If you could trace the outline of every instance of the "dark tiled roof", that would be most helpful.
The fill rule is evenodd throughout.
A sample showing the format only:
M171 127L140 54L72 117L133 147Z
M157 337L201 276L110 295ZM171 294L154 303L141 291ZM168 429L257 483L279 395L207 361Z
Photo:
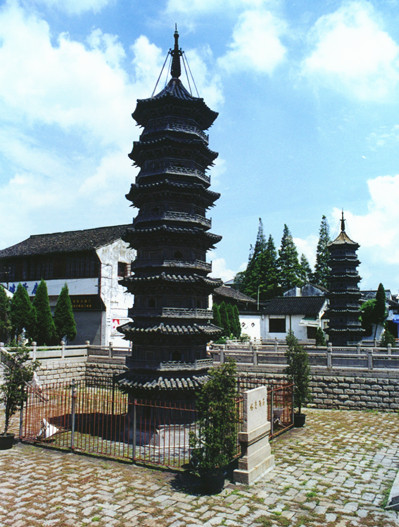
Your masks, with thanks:
M169 324L162 322L151 325L145 325L139 326L137 322L128 322L117 329L126 335L145 334L151 334L175 336L190 335L205 335L209 337L220 334L220 328L212 324L201 325L197 323L189 324Z
M349 238L345 231L341 231L339 235L333 241L328 244L328 248L332 245L339 245L346 244L355 246L359 247L359 244L358 244Z
M222 285L214 290L214 294L217 295L240 302L250 303L252 304L256 304L256 300L240 292L233 288L228 286Z
M185 284L187 283L192 284L198 284L196 283L204 284L208 286L215 286L220 284L221 280L214 278L209 278L196 274L187 275L181 274L175 274L164 272L158 274L145 276L129 276L123 280L124 284L131 283L163 282L169 282Z
M156 390L165 390L169 391L176 390L197 390L210 378L206 373L189 376L168 376L153 374L126 373L124 376L117 380L122 389L145 390L151 391Z
M262 308L262 313L272 315L294 315L317 316L325 302L325 298L320 296L316 296L314 297L280 297L269 300Z
M102 227L91 229L53 233L49 234L33 235L27 239L17 244L0 251L0 259L4 258L21 256L38 255L53 253L63 253L85 251L95 249L108 244L122 237L126 230L129 225L122 225Z

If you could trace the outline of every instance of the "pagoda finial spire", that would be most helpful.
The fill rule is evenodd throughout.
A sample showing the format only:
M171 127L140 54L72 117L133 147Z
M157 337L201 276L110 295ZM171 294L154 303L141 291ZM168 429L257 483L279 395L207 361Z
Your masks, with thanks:
M342 209L342 216L340 221L341 223L341 232L345 232L345 222L346 220L344 218L344 212Z
M179 78L181 74L181 71L180 58L182 54L182 50L180 49L179 48L178 42L179 34L177 30L177 24L175 24L175 28L174 37L175 40L174 49L169 51L172 57L171 74L173 79L174 78Z

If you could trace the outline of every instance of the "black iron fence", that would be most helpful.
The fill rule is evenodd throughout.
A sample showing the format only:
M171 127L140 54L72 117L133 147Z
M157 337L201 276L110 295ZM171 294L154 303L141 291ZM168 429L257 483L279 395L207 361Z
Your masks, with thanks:
M189 439L190 432L196 433L198 425L195 407L193 403L133 399L121 391L113 377L82 380L73 383L62 382L43 385L40 389L34 386L27 386L28 396L21 419L20 438L25 442L71 451L79 452L127 461L176 469L180 468L189 462L191 454ZM268 387L268 417L271 421L271 438L292 427L292 385L281 384ZM254 388L264 384L259 379L239 379L238 386L240 395L237 400L238 412L242 423L242 392L246 389ZM240 451L238 440L239 425L237 432L237 458Z

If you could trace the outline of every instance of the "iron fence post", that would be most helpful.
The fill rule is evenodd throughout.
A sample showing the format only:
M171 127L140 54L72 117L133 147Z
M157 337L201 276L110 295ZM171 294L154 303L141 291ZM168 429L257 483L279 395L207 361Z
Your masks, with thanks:
M295 386L293 383L291 387L292 399L292 415L291 417L292 421L292 425L294 422L294 392Z
M132 455L132 460L135 461L136 457L136 436L137 416L137 412L136 407L137 403L137 399L133 399L133 436Z
M76 388L75 379L73 379L71 385L71 438L70 449L73 450L74 448L74 444L75 424L75 416L76 394Z
M274 387L272 384L271 395L271 436L273 436L274 430Z
M22 439L23 433L23 414L24 404L22 401L21 405L20 410L19 431L19 441L23 440ZM26 390L26 387L25 388Z

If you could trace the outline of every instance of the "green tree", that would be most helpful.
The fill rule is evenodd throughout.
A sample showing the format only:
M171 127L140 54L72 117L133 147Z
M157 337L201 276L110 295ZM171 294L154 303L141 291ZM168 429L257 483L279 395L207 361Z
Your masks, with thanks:
M278 265L277 260L277 253L273 239L270 234L265 248L261 254L259 255L256 268L259 279L259 300L262 302L268 299L276 297L280 293Z
M213 303L212 309L213 313L213 324L221 328L222 328L222 325L220 313L220 309L218 305L219 304Z
M310 386L310 369L308 353L303 346L299 344L298 340L292 331L290 331L286 338L287 348L286 352L287 366L285 372L290 380L294 385L294 406L298 408L298 414L301 414L302 406L311 400Z
M266 247L266 242L263 230L263 224L261 218L259 219L258 231L255 246L251 246L247 268L244 274L242 282L242 287L241 291L253 298L257 298L258 290L261 281L259 265L259 259Z
M58 298L57 301L54 313L54 320L58 341L65 337L68 341L72 341L76 336L77 332L75 319L73 314L72 305L67 284L65 284L62 289Z
M319 238L316 251L316 260L314 272L312 275L312 282L317 285L327 288L328 284L328 280L330 273L330 269L328 265L329 258L329 254L328 245L330 243L329 228L326 217L323 214L319 231Z
M385 290L381 282L377 288L376 299L374 313L375 331L374 338L376 337L377 325L383 325L387 317L386 302L386 297Z
M240 338L241 334L241 325L239 317L239 311L237 305L234 305L233 308L233 314L234 326L233 333L234 335L237 339Z
M307 283L310 281L312 274L311 268L309 263L305 255L301 253L300 264L300 278L303 284Z
M279 266L280 282L283 292L288 290L294 287L304 285L300 277L301 273L301 269L298 257L298 253L291 234L287 225L284 225L283 235L279 252L278 264Z
M325 335L323 331L319 326L316 330L315 341L316 347L319 346L325 346L326 344L326 340Z
M231 330L230 321L228 315L227 307L225 302L223 301L222 301L219 307L221 320L221 326L223 330L223 335L227 337L231 336Z
M369 299L362 304L360 309L361 313L360 318L362 327L365 331L365 336L372 336L372 325L374 322L374 315L376 300L374 299Z
M23 285L19 283L11 301L10 310L10 317L12 329L11 331L13 338L18 339L23 333L25 330L25 336L31 341L34 337L36 322L36 311L30 300L27 290L23 286Z
M55 343L57 338L56 330L50 307L46 282L42 279L38 286L34 299L33 304L36 310L36 329L35 336L38 346L51 345Z
M10 301L3 286L0 285L0 342L7 343L9 339L10 331L11 333L10 310Z

